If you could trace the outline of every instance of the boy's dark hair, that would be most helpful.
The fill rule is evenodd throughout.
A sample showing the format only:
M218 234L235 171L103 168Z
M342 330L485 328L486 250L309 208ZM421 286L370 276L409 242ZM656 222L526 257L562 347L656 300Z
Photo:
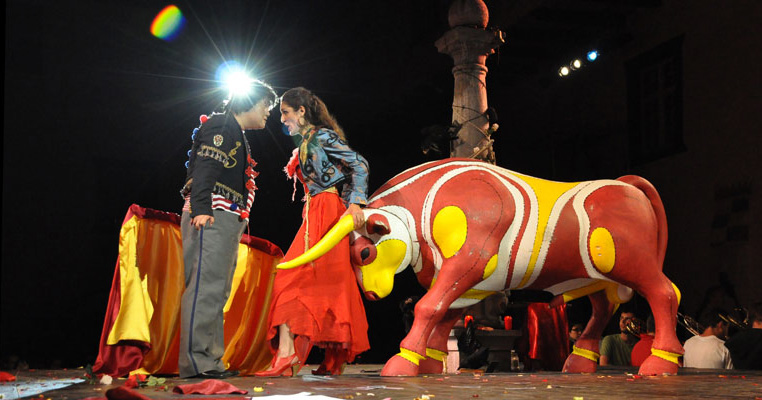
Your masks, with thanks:
M277 104L279 98L273 88L265 82L259 80L255 80L251 84L249 92L245 94L232 96L225 101L223 108L225 112L231 112L234 114L239 114L248 111L262 100L268 100L271 108Z
M704 329L715 326L719 323L725 321L719 315L727 315L725 311L721 309L714 309L709 312L704 314L703 314L699 321L701 325L702 325Z

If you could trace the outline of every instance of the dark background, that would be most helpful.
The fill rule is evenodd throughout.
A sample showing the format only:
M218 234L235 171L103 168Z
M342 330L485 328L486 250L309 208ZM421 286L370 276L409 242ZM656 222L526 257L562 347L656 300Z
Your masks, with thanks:
M432 45L447 29L448 1L176 1L188 21L183 33L172 43L151 36L150 21L169 3L154 1L81 1L11 0L6 2L5 93L3 148L2 281L0 356L17 355L36 368L83 365L94 361L116 258L120 225L130 204L179 213L183 202L178 193L183 181L191 131L224 97L213 77L221 62L232 59L245 64L279 91L303 85L321 96L347 133L351 145L371 162L370 192L404 169L439 156L420 152L421 129L436 124L449 124L452 110L452 60ZM739 159L739 155L715 153L719 142L692 142L687 128L685 146L660 155L655 160L634 160L627 151L628 109L610 106L627 100L627 86L622 84L626 60L678 34L690 37L689 27L710 19L713 36L732 35L732 40L759 42L759 2L743 0L713 16L711 1L698 1L695 12L684 11L676 1L586 1L575 2L487 1L492 25L505 31L508 43L487 60L489 101L501 117L495 148L499 166L551 179L570 180L614 177L628 173L642 173L662 190L678 179L672 163L688 170L695 158ZM300 223L301 203L290 199L293 187L281 171L295 145L281 130L278 112L274 110L265 130L248 134L261 177L248 233L268 240L286 250ZM372 350L362 357L366 362L382 362L397 351L403 332L398 303L407 296L422 293L410 269L397 276L396 291L386 300L367 304ZM557 67L594 45L605 46L609 55L580 73L575 84L559 79ZM673 264L665 269L677 284L701 289L691 294L699 300L714 283L714 271L702 278ZM675 205L695 194L662 192L673 233L692 229ZM732 99L734 106L746 110L760 104L759 80L740 80L731 87L751 94ZM748 147L758 145L759 117L746 112L744 129L734 130ZM735 53L737 70L759 69L758 54ZM746 245L751 248L759 235L759 213L751 213ZM720 70L709 86L726 89L731 69ZM669 260L679 260L692 246L679 240ZM729 264L731 281L748 281L749 275L735 274ZM751 188L759 185L759 174L747 171ZM696 61L713 55L699 51L685 56ZM709 201L721 177L708 184ZM667 32L655 39L648 25ZM759 205L758 195L751 195L751 209ZM699 225L709 231L712 215ZM716 131L698 135L722 137ZM694 109L684 119L702 112Z

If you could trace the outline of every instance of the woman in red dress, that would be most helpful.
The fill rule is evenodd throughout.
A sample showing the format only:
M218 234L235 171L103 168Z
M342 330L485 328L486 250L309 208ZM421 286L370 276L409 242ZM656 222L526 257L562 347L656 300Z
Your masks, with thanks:
M313 345L325 348L325 358L314 374L340 374L346 362L351 362L357 354L369 349L365 312L349 257L349 240L346 236L339 244L319 259L296 268L277 271L268 321L267 337L274 355L269 369L255 374L259 376L294 376L302 366ZM356 228L362 226L364 218L361 208L367 201L368 164L364 158L347 146L343 132L320 99L309 91L301 87L288 90L281 98L281 120L291 135L299 135L303 139L285 169L290 178L299 178L305 189L303 222L283 261L294 259L319 241L328 230L343 216L351 214Z

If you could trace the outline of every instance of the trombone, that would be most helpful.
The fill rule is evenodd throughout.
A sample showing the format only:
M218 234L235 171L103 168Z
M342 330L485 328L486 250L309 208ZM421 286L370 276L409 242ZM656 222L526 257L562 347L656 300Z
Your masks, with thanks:
M704 330L703 326L690 316L677 312L677 322L692 334L695 336L699 336Z
M749 324L749 315L748 310L744 307L735 307L734 312L738 315L742 315L744 318L736 318L736 316L729 314L719 314L719 316L723 321L740 329L740 330L744 330L748 328Z

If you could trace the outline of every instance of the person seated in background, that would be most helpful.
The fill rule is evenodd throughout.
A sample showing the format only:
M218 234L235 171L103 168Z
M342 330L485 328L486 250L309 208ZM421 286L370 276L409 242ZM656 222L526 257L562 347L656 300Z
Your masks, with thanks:
M714 310L700 319L701 326L706 327L701 334L688 339L683 346L685 351L683 358L683 366L691 368L716 369L733 369L733 362L729 351L725 344L724 340L728 331L728 323L721 318L719 314L725 314L720 310Z
M741 331L735 334L725 343L725 347L730 351L731 358L734 364L735 368L749 370L762 370L762 303L757 303L749 308L748 320L749 328Z
M570 348L574 345L577 340L581 335L584 330L584 325L580 323L574 323L570 329L569 334L569 340Z
M411 296L399 303L400 310L402 314L402 318L405 334L409 333L414 321L414 312L415 306L420 299L420 296Z
M626 326L635 316L634 312L624 310L620 313L619 322L620 333L611 334L604 337L601 342L599 364L602 366L612 365L621 366L629 366L631 362L631 355L633 347L637 343L638 338L627 333Z
M641 333L640 339L633 348L631 355L631 365L640 367L645 360L651 355L651 348L653 344L655 332L655 323L653 315L649 315L646 322L646 333Z

